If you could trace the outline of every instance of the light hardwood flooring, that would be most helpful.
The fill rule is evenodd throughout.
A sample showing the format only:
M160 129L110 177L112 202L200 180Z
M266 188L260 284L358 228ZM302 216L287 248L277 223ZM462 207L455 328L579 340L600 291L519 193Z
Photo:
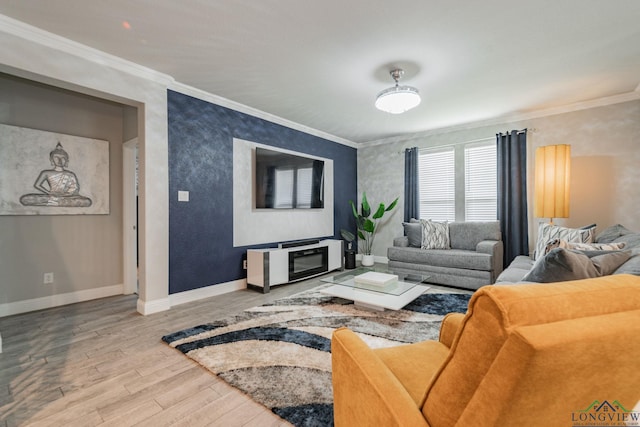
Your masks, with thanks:
M244 309L265 303L318 285L318 278L298 283L274 287L268 295L252 290L243 290L174 307L168 311L144 317L135 311L137 296L118 296L2 318L0 322L4 351L0 356L0 427L21 426L141 426L159 427L169 425L206 426L289 426L289 424L160 340L163 335L234 314Z

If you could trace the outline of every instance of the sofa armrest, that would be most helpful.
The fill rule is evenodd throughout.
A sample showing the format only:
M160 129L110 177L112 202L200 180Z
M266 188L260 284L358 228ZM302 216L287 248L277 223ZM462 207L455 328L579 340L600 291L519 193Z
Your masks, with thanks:
M393 242L393 246L398 247L409 247L409 240L407 236L404 236L400 237L394 238Z
M465 315L461 313L449 313L443 318L440 329L439 340L442 344L446 345L449 348L451 348L453 341L459 330Z
M346 328L340 328L333 332L331 345L332 375L334 402L334 422L336 427L361 426L423 426L428 427L420 409L399 381L377 355L353 332Z
M503 241L485 240L478 243L476 247L476 252L489 254L492 255L492 271L493 269L492 278L492 283L494 283L498 275L502 272L504 268L503 263Z

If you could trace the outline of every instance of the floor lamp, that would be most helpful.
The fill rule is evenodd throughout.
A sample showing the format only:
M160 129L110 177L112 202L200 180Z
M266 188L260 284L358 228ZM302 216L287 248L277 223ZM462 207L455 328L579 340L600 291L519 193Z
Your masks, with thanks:
M550 224L553 224L553 218L569 218L570 163L571 145L558 145L544 146L536 149L535 162L534 195L535 200L534 207L534 217L550 218Z

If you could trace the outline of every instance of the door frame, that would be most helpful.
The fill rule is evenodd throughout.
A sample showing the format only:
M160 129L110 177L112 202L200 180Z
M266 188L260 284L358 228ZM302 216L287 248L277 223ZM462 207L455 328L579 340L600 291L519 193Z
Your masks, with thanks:
M138 231L137 210L137 188L136 181L137 167L138 137L123 142L123 294L131 294L138 293L138 264L137 253L138 249L137 236Z

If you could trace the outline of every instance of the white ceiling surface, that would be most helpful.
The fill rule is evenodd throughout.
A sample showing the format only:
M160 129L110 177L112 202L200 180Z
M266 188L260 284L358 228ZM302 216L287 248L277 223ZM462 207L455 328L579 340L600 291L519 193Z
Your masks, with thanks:
M640 80L640 0L486 0L481 2L448 0L224 0L0 0L0 13L23 22L172 76L177 82L353 142L366 142L500 117L519 114L638 91ZM402 115L391 115L374 109L375 94L393 84L388 72L394 64L406 69L406 77L400 82L418 88L424 100L420 106Z

